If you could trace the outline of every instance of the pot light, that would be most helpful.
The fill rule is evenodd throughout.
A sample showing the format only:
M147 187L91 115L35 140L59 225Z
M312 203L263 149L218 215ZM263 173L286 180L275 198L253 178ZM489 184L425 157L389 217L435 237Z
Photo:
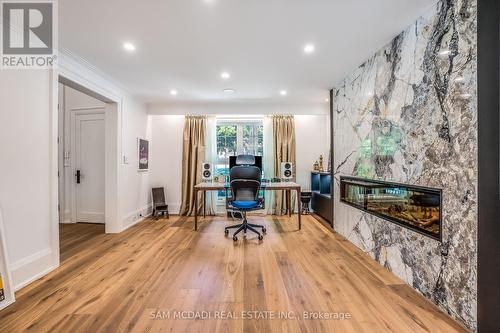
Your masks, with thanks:
M227 94L233 94L237 91L235 89L231 88L227 88L223 89L223 92Z
M304 51L306 54L310 54L314 52L315 50L315 46L312 44L306 44L304 47Z
M329 99L327 98L326 97L325 102L329 102Z
M174 89L172 89L171 91L170 89L170 93L173 97L174 96L178 95L178 91Z
M123 47L125 50L130 52L135 51L136 48L135 45L129 42L125 42L123 45Z
M287 90L281 90L280 93L281 96L286 96L288 94Z
M222 72L220 76L221 76L222 79L229 79L231 77L230 73L226 72Z

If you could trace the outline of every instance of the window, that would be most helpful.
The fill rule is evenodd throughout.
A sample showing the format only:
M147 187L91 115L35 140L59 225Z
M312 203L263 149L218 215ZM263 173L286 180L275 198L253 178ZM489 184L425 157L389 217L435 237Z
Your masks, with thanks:
M217 156L214 171L216 176L229 176L229 156L247 154L259 156L263 156L263 125L261 120L244 121L232 120L222 120L217 123L216 129L217 151ZM223 202L225 195L224 191L219 191L219 200Z

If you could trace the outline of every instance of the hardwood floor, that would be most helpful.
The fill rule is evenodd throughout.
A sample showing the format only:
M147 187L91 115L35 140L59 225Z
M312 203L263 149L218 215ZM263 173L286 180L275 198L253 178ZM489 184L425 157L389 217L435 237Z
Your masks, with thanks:
M88 241L97 236L105 233L105 224L83 223L76 223L74 224L59 224L60 244L60 262L62 264L69 258L85 249L88 245Z
M0 332L304 332L465 332L465 330L408 286L340 236L331 232L308 216L304 216L302 231L296 231L296 218L251 216L252 222L265 224L269 232L261 243L251 234L235 243L223 233L224 219L220 217L202 220L199 232L193 232L193 219L174 217L169 219L147 220L120 234L101 234L86 238L64 226L61 231L64 259L58 269L18 292L16 303L0 312ZM329 315L327 319L306 319L304 312ZM188 319L192 316L209 318ZM91 234L98 230L86 230Z

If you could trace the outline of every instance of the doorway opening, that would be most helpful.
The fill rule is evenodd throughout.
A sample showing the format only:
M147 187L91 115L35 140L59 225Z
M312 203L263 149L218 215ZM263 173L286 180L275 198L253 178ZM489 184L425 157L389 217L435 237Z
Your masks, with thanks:
M112 137L107 129L116 127L117 116L113 114L116 107L115 103L69 80L59 76L58 91L58 145L59 241L60 261L63 262L75 254L86 248L88 242L112 229L109 209L106 210L109 199L109 178L115 178L116 170L109 167L110 158L113 162L113 142L117 139Z

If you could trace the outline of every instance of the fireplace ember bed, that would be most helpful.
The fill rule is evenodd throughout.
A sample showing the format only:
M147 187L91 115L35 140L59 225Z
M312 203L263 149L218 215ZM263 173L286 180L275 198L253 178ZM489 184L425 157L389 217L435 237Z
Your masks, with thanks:
M361 210L415 231L439 241L442 239L441 229L442 223L442 190L440 189L375 180L354 177L340 176L340 201Z

